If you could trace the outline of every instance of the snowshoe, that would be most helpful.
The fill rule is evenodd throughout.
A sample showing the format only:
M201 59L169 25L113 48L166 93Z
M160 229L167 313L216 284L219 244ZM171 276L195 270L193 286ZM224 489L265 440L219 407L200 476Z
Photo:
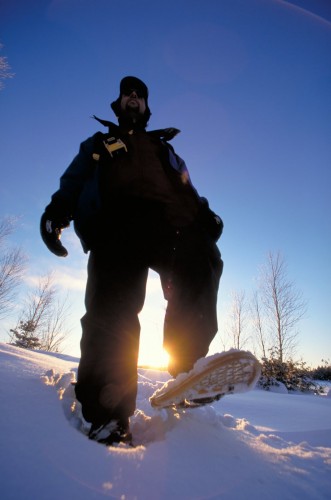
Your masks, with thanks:
M232 349L226 352L220 353L198 360L190 372L181 374L176 378L166 383L151 396L150 401L153 408L165 408L173 406L185 408L192 408L217 401L223 396L230 394L244 392L248 391L254 388L257 381L259 379L261 367L257 359L250 352Z

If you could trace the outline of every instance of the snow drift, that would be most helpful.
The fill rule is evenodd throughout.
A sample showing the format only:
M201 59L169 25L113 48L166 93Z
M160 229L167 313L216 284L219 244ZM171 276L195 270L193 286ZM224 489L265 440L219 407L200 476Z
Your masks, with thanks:
M231 395L210 406L180 411L152 409L147 398L170 377L165 371L140 369L136 414L130 419L136 448L109 448L89 440L75 428L77 423L72 420L70 408L74 401L70 383L75 377L78 360L69 356L51 355L0 344L1 402L1 446L0 463L2 499L13 500L43 498L50 500L111 498L125 500L147 500L256 499L325 499L330 498L331 484L331 399L323 396L278 394L257 390L244 394Z

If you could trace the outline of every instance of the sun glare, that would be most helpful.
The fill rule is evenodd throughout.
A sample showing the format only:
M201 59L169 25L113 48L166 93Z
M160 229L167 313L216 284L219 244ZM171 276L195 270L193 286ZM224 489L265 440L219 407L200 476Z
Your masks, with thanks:
M145 367L161 369L166 369L168 365L169 356L165 350L161 346L161 348L156 350L152 348L151 352L149 349L141 349L139 356L138 365L141 367Z
M144 307L139 316L141 326L140 343L138 365L156 368L167 368L169 356L163 348L163 325L166 305L161 288L159 276L151 270L147 282L146 297Z

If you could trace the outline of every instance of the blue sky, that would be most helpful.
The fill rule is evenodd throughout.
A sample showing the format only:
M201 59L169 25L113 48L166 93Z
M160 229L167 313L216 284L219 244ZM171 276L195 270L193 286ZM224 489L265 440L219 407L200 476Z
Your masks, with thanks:
M60 176L78 150L79 143L100 129L90 115L115 120L108 104L117 97L120 79L127 74L143 78L150 90L149 104L152 112L149 129L173 126L182 130L172 144L188 165L192 179L200 194L209 198L212 208L224 218L225 230L219 244L225 263L219 298L219 332L212 346L213 351L221 350L232 290L245 290L247 295L255 288L255 280L268 252L282 251L288 265L288 273L308 302L308 313L300 325L298 355L314 365L331 356L331 269L330 265L331 161L331 3L327 0L204 0L133 1L93 0L0 0L0 41L4 46L0 54L7 57L15 75L0 92L1 164L0 215L19 215L19 227L11 241L21 245L30 257L29 280L54 268L59 286L69 289L73 308L73 334L69 350L78 355L80 334L79 319L82 314L86 261L72 230L65 232L63 240L69 251L68 259L58 259L47 251L39 237L39 219L53 192L57 189ZM164 305L156 276L152 275L143 319L142 350L160 349ZM12 320L0 326L0 336L5 339L4 332Z

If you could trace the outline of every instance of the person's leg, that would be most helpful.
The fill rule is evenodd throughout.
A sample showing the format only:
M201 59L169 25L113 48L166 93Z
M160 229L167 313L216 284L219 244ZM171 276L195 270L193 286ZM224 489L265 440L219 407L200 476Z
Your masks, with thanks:
M164 346L170 356L169 371L173 376L190 370L199 358L207 355L210 344L217 332L217 297L220 277L222 273L223 265L217 245L198 230L184 230L178 232L171 249L172 253L168 270L160 272L162 285L168 304L166 312L164 327Z
M102 425L113 419L124 420L134 413L137 389L137 362L139 346L140 325L138 315L143 306L148 269L125 258L120 259L119 254L115 260L110 253L103 252L91 252L88 265L88 278L86 290L86 313L82 319L81 359L79 364L76 391L77 399L81 402L83 415L86 420L98 425Z

